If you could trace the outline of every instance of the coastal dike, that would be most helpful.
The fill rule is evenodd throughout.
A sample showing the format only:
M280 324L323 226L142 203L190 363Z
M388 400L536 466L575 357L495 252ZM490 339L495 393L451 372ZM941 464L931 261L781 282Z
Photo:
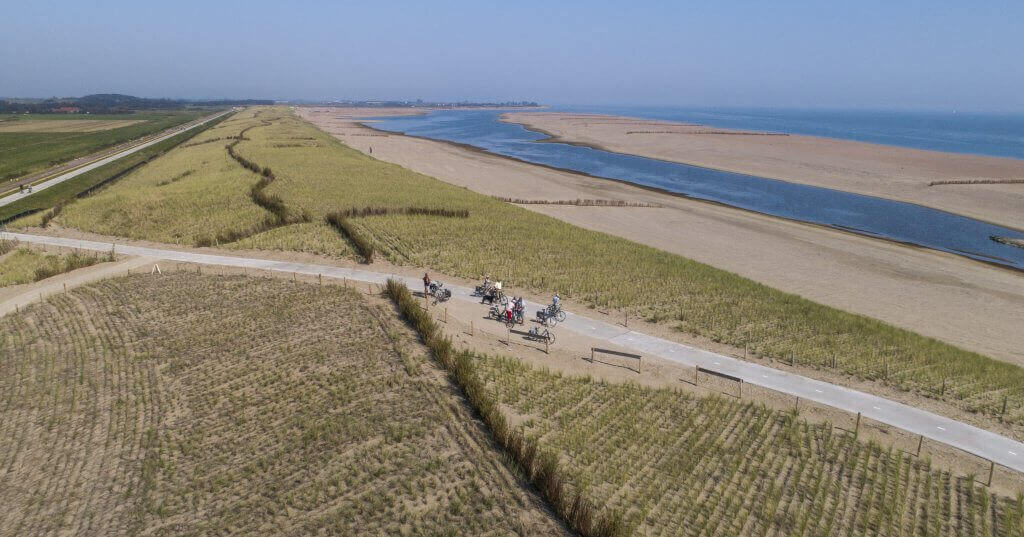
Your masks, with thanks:
M385 133L360 125L362 118L383 115L376 109L298 108L297 113L350 146L378 158L487 195L520 200L618 200L627 206L606 206L532 203L521 206L588 229L605 232L703 262L827 305L867 316L1006 361L1024 365L1024 332L1019 330L1019 312L1024 310L1024 280L1019 272L940 252L918 248L666 194L618 182L533 165L449 143ZM388 110L388 114L423 113L419 110ZM791 137L769 136L760 138L776 140Z

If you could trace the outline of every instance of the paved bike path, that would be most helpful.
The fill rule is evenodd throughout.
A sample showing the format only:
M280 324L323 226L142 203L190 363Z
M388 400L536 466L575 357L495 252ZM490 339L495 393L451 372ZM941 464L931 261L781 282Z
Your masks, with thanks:
M194 124L184 127L179 127L163 135L138 145L133 146L125 150L100 159L40 183L31 187L32 191L15 192L0 198L0 208L38 193L43 190L71 179L85 173L172 137L205 124L232 111L228 110Z
M691 367L699 366L737 377L746 382L854 413L860 412L863 416L960 449L1017 471L1024 471L1024 444L998 434L881 397L667 340L568 312L566 320L558 325L558 329L565 329L644 354ZM382 284L389 278L394 278L415 289L422 285L420 279L368 270L161 249L18 233L0 232L0 239L15 239L23 242L107 252L114 246L117 253L174 261L257 269L326 277ZM453 299L478 301L469 288L452 285ZM542 305L527 301L528 310L540 309Z

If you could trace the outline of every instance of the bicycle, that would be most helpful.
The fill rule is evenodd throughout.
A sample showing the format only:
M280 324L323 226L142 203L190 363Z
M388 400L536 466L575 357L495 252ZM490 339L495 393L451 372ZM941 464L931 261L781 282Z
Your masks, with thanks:
M566 318L566 313L559 307L550 304L549 306L537 312L537 319L543 324L549 326L553 326L558 322L563 322Z
M452 295L451 291L443 287L444 284L440 282L431 282L429 286L430 294L434 297L437 302L443 302L448 300Z
M513 310L511 320L506 316L503 317L505 323L507 327L511 329L513 327L517 324L521 325L525 323L525 317L522 310L518 309Z
M529 332L529 337L536 340L545 341L549 344L553 344L555 340L555 336L554 333L546 328L542 330L536 327L532 327Z

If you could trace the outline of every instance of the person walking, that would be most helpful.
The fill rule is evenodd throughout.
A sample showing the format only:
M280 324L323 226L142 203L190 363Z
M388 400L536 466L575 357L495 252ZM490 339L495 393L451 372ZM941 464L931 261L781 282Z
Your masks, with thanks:
M428 296L429 295L429 291L431 280L428 274L428 273L425 272L423 277L424 291L424 297Z
M506 309L505 313L507 322L511 323L512 321L513 309L514 301L510 300L506 303Z

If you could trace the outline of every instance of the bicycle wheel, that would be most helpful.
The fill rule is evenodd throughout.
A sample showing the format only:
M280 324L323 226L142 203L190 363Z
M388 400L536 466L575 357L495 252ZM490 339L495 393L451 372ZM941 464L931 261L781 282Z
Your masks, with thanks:
M565 321L566 317L566 313L562 310L557 310L559 311L556 313L557 319L560 323L561 322Z
M555 336L553 332L548 330L545 330L545 336L548 342L548 344L553 344L555 340Z
M547 326L552 327L556 324L557 320L554 316L547 316L543 319L543 323Z

